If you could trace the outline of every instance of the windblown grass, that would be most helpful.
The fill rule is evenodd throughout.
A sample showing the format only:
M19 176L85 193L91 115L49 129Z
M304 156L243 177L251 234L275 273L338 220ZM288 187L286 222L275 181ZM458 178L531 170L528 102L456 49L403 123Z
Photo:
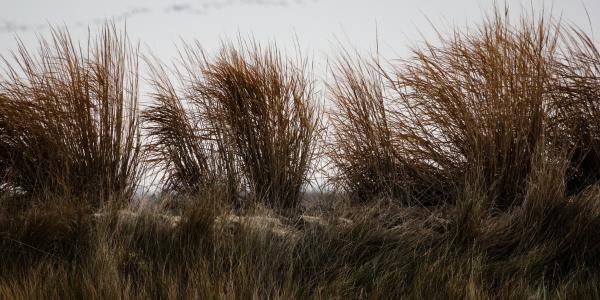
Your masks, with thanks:
M158 124L151 133L160 138L154 148L167 147L186 147L186 149L177 149L166 158L176 165L175 180L181 182L188 178L206 178L210 181L211 167L210 157L219 157L219 174L227 174L231 186L237 186L240 192L249 193L253 199L270 207L292 208L298 206L315 150L317 133L319 125L313 85L306 70L306 61L295 64L283 58L275 47L263 49L257 44L241 44L239 50L231 45L224 45L219 54L213 58L208 58L199 46L186 46L184 55L185 71L178 74L183 86L183 96L190 100L185 102L190 108L188 114L169 82L155 80L156 94L159 104L147 113L148 121ZM187 172L198 175L181 175Z
M137 106L138 96L137 52L129 44L126 36L110 26L105 26L95 40L91 39L86 50L77 45L66 31L53 30L50 40L41 40L38 52L32 55L21 43L11 59L6 59L5 75L0 84L0 135L1 184L3 188L39 195L62 195L66 197L79 197L96 207L104 201L129 199L141 171L141 146Z
M150 155L150 163L164 173L164 184L166 189L187 194L199 193L216 185L220 182L228 183L221 186L230 191L230 195L234 196L238 188L238 182L233 154L228 152L218 131L212 127L204 117L204 113L188 100L183 99L176 90L163 66L154 64L152 84L155 90L153 97L155 101L143 114L146 129L150 140L146 149Z
M274 47L264 49L254 44L226 45L213 57L196 46L185 46L179 70L169 74L161 64L151 65L152 105L143 115L149 138L148 147L140 148L135 94L129 94L122 67L128 56L107 45L92 48L106 55L81 56L66 36L55 33L55 46L43 49L39 63L21 48L20 71L12 67L0 86L0 164L5 192L0 199L0 298L94 298L357 299L471 299L506 298L563 299L600 297L600 188L598 170L598 75L600 56L595 43L581 31L532 17L513 23L509 15L496 12L474 30L457 30L439 43L415 49L411 58L388 65L343 52L333 69L334 75L328 90L334 106L327 116L333 128L327 140L319 140L319 108L313 103L316 94L305 64L286 60ZM309 166L316 158L317 143L327 144L327 156L333 163L335 193L316 196L325 204L299 205ZM165 186L175 192L179 205L165 206L172 192L154 201L130 201L131 184L146 163L163 169ZM99 201L93 213L80 203L89 199L111 199L130 204L117 211ZM103 177L127 175L126 185L104 184ZM14 206L19 200L29 200L37 205ZM108 30L100 41L116 41ZM115 164L131 171L114 173Z
M335 67L333 82L329 87L332 99L335 107L328 116L334 128L331 134L332 141L329 146L328 155L336 168L338 176L332 180L337 185L351 194L353 198L360 200L367 201L373 197L384 196L399 197L402 190L400 175L401 168L398 161L396 148L393 143L393 130L388 123L388 113L386 104L384 81L376 68L364 61L354 59L347 52L339 61Z
M403 125L399 134L406 136L403 140L408 146L410 156L419 158L440 170L443 178L460 187L465 184L465 178L476 178L483 181L496 207L504 209L521 202L524 187L531 171L533 161L538 155L547 155L547 112L545 108L552 99L552 86L555 75L553 66L558 36L557 29L543 19L535 21L523 19L517 24L511 23L508 16L500 16L498 11L486 23L473 31L465 32L457 31L448 38L442 39L440 47L429 44L414 51L413 58L399 65L390 77L393 87L397 92L397 108L393 121Z
M600 179L600 127L600 112L598 99L600 99L600 54L596 45L588 35L577 29L572 29L564 34L565 48L557 60L558 76L559 80L554 87L558 95L557 100L552 102L552 108L553 126L557 127L556 138L564 141L571 155L571 167L567 181L569 193L576 193L596 182Z
M132 298L293 298L410 298L535 298L592 297L598 294L597 278L599 241L594 229L599 225L598 190L593 188L571 202L563 196L562 174L539 168L540 172L528 186L526 203L512 212L499 215L472 216L472 207L465 205L434 209L371 204L322 213L319 223L304 223L299 219L260 215L240 222L229 221L230 211L219 194L204 194L202 199L188 199L178 222L173 223L166 212L148 208L137 213L105 214L73 228L91 228L87 231L76 231L69 236L61 226L39 226L44 219L38 217L25 219L27 228L8 233L12 239L38 243L30 245L4 243L2 248L5 255L0 266L0 295L6 298L84 297L89 298L115 297ZM66 248L44 247L43 239L28 240L20 234L44 227L45 236L53 236L53 243ZM469 199L485 196L470 188L460 198ZM52 224L68 224L75 215L59 215L61 221ZM279 229L271 225L273 219L283 224Z
M443 190L450 187L444 183L443 172L406 147L413 142L407 124L394 121L392 117L399 112L399 106L393 102L391 91L386 84L387 78L376 60L369 61L359 57L354 59L351 53L344 52L333 69L333 80L329 88L334 107L328 114L329 120L334 127L328 141L327 157L331 160L336 171L330 180L339 189L349 194L351 198L361 201L368 201L380 198L389 198L408 205L439 204L440 194L450 190Z

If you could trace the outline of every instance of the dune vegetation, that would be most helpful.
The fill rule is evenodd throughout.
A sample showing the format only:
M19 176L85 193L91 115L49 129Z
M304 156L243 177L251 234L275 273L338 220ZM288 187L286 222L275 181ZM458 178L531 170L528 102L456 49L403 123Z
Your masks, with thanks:
M66 30L53 30L49 39L41 39L37 50L19 43L0 75L0 299L524 299L600 299L600 48L586 32L540 15L517 18L497 9L482 23L470 28L459 28L414 48L410 57L387 60L344 50L330 61L326 83L315 78L309 58L289 58L274 45L262 45L252 40L224 43L218 53L207 53L197 42L182 46L177 64L170 66L140 52L123 31L109 24L82 44L72 39ZM154 174L161 188L153 194L140 193L141 180ZM153 93L141 94L138 87L140 79L147 79ZM318 189L313 178L318 171L328 176ZM149 74L138 72L143 63Z

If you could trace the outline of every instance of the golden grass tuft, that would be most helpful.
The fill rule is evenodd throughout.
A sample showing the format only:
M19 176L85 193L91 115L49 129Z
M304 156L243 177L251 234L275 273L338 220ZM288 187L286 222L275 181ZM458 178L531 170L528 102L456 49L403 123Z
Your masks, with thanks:
M428 44L414 51L412 58L403 62L387 75L396 94L393 121L398 124L400 138L407 149L405 155L435 167L443 179L459 187L464 186L467 181L478 180L484 183L495 207L503 209L519 204L534 161L539 155L552 155L546 146L550 146L547 105L554 100L553 87L555 76L553 65L559 37L558 28L542 19L536 20L521 19L518 23L511 23L509 15L502 15L497 11L483 25L472 31L457 31L447 38L442 38L441 45Z
M90 204L96 206L106 201L128 199L133 193L141 172L141 144L138 111L138 97L137 50L130 46L126 35L117 31L115 27L108 25L101 30L96 40L90 38L87 51L75 43L66 31L52 30L51 40L41 40L38 52L32 55L22 43L10 60L5 58L6 66L5 76L0 83L0 135L0 152L2 188L40 195L54 194L85 199Z
M249 193L253 199L270 207L284 208L297 207L301 199L302 189L307 182L306 177L315 152L316 138L319 124L313 84L307 74L305 62L294 64L284 58L274 46L263 50L258 44L240 44L240 50L231 45L224 45L219 54L213 58L208 58L199 46L186 46L182 59L185 63L185 71L178 73L182 88L182 96L178 96L170 84L155 80L156 94L159 104L147 113L149 122L160 125L152 131L154 136L161 137L154 148L183 146L189 149L176 149L167 161L176 162L175 180L181 182L187 166L194 175L187 177L202 180L212 174L208 157L218 157L219 174L225 174L230 186L242 193ZM190 159L186 157L187 153L195 157ZM180 101L178 97L185 97L186 101ZM174 99L171 103L164 99ZM187 158L174 157L178 155Z

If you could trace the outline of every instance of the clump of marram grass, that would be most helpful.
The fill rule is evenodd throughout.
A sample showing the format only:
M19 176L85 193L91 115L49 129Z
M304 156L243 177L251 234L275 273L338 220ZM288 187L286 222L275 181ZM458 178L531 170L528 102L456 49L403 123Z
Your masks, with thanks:
M327 155L333 164L336 173L330 179L336 186L349 193L352 198L362 202L384 197L406 204L434 204L441 194L450 190L442 191L446 186L436 168L421 161L411 153L407 153L405 147L410 137L401 134L407 131L404 124L392 121L391 115L398 112L399 107L390 100L390 90L385 86L386 80L380 69L378 62L374 60L370 62L359 57L354 59L347 51L338 60L333 69L333 79L328 88L334 105L328 116L333 127L328 145Z
M296 63L286 60L274 45L263 50L257 43L249 45L240 45L238 49L233 46L223 46L222 50L213 60L205 62L201 67L203 78L193 86L200 96L197 100L206 108L207 116L216 127L221 128L225 142L239 160L240 168L244 175L251 192L257 200L271 207L290 208L297 207L301 199L301 189L306 182L306 178L315 150L315 143L318 121L313 83L308 76L305 60Z
M219 54L209 59L199 46L186 46L182 59L185 64L184 71L178 74L182 87L182 95L178 96L170 84L155 80L156 97L159 101L146 115L148 121L156 125L151 128L151 135L158 137L153 148L163 153L156 158L164 159L175 167L176 172L170 172L171 181L188 183L188 178L199 182L212 181L212 161L218 161L218 173L226 175L231 187L245 193L249 192L254 199L270 207L291 208L298 206L315 149L318 120L313 84L307 74L306 62L293 63L285 59L274 46L263 50L258 44L242 44L237 48L231 45L224 45Z
M396 150L392 136L393 132L388 123L387 107L385 101L383 79L376 68L361 60L355 60L347 54L340 58L334 68L333 81L329 87L331 98L335 107L329 112L329 120L334 127L330 135L331 141L327 153L338 175L331 179L335 185L345 190L355 199L362 201L366 201L373 197L386 196L397 197L403 191L399 177L401 172Z
M578 193L590 185L600 180L600 53L598 47L590 37L578 29L572 29L564 33L563 39L564 46L557 60L556 65L558 75L556 83L553 87L557 93L555 99L550 106L553 126L557 128L555 138L563 142L570 153L571 166L566 178L569 193Z
M137 51L130 45L126 35L117 31L114 27L105 26L95 40L91 38L86 50L75 43L66 31L53 30L51 40L41 40L38 53L32 54L21 44L10 60L6 59L5 73L0 83L0 157L2 188L31 194L38 198L47 195L58 195L83 199L89 204L96 206L105 201L129 199L141 171L141 146L138 117L138 96Z
M552 98L554 78L553 64L557 49L558 29L544 20L530 21L523 19L517 24L511 23L508 15L502 16L497 12L482 25L472 31L455 31L449 38L442 38L440 46L429 44L414 50L412 58L397 65L394 71L385 73L396 93L396 109L391 117L401 131L396 133L406 149L405 155L438 169L443 178L449 180L459 187L465 185L465 179L476 177L483 182L495 207L504 209L520 203L532 166L532 160L548 151L547 128L548 113L545 108Z
M181 193L192 194L221 185L224 189L230 191L230 197L234 196L238 185L236 171L232 155L225 146L217 128L212 128L210 122L206 120L202 111L194 104L184 98L176 91L163 66L155 64L152 69L152 81L154 103L143 112L145 126L149 139L146 146L150 156L149 163L163 172L164 188Z

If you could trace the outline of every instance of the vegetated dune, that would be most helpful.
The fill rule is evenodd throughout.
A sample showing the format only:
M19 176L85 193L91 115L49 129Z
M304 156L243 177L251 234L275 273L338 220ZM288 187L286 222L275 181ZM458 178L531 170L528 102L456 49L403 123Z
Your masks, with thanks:
M307 60L289 60L273 46L262 46L252 40L226 44L215 56L190 43L182 48L179 66L172 68L148 58L153 105L140 112L137 89L139 53L114 26L107 26L83 49L63 31L57 31L35 52L20 45L13 59L8 59L0 85L0 299L74 298L231 298L240 299L369 298L381 299L466 298L600 298L600 98L600 52L593 40L582 31L533 15L514 22L508 14L494 11L483 23L469 30L459 28L435 44L426 43L413 51L412 57L386 62L343 51L332 66L325 95L334 106L321 109ZM140 199L132 193L146 170L160 170L163 192ZM304 194L311 175L324 159L328 164L328 192Z

